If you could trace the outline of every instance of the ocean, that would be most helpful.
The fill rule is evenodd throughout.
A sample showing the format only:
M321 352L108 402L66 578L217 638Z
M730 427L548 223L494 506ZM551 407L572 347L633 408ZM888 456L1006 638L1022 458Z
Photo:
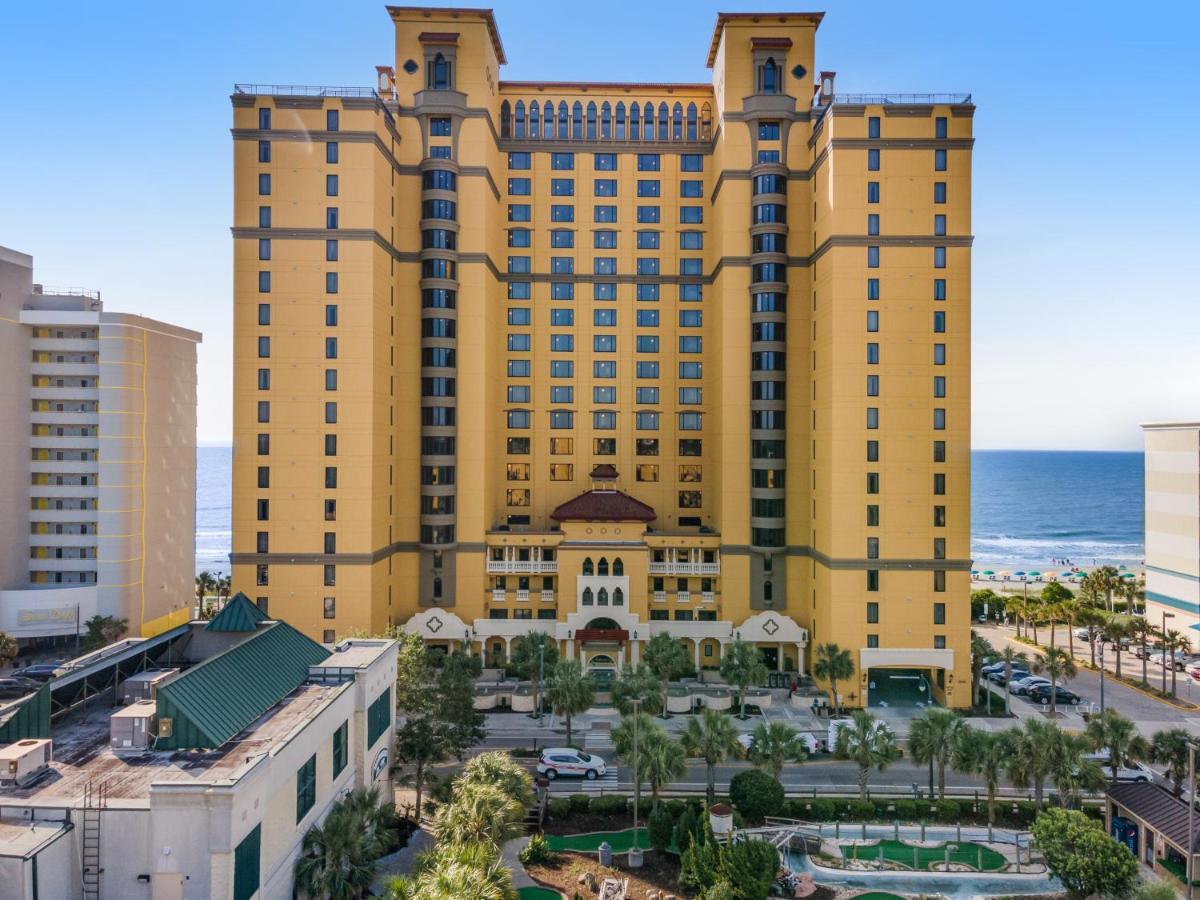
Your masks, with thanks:
M1039 451L973 451L972 553L979 566L1033 569L1054 568L1053 560L1068 559L1080 566L1109 563L1136 566L1143 559L1143 457L1142 453ZM198 448L196 570L228 572L231 535L230 515L231 447L204 447Z

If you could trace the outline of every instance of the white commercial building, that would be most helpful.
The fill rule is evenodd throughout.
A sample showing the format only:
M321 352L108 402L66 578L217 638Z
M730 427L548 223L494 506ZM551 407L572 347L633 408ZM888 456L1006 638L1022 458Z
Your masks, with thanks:
M201 334L148 318L104 311L98 292L75 289L52 289L33 282L32 258L0 246L0 629L19 639L74 635L85 620L97 614L128 619L130 634L154 634L189 620L194 590L196 395L196 346Z
M1152 423L1143 425L1145 440L1145 511L1146 599L1147 617L1156 625L1188 635L1194 649L1200 648L1200 548L1200 421Z

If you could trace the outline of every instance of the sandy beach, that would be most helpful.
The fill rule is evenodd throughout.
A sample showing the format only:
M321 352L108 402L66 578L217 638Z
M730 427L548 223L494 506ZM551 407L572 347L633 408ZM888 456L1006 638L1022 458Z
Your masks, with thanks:
M971 578L973 588L992 587L1004 587L1011 588L1024 584L1035 584L1040 585L1053 582L1068 584L1077 583L1088 573L1098 568L1108 565L1118 569L1122 574L1131 573L1140 580L1145 578L1144 560L1138 559L1120 560L1089 560L1049 561L1040 564L1029 561L998 561L977 560L973 565Z

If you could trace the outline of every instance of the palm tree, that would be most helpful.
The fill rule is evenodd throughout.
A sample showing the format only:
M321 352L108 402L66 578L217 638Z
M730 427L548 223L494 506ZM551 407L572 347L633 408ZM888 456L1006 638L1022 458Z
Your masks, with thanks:
M1074 661L1061 648L1048 648L1044 655L1033 659L1033 669L1034 673L1044 673L1050 679L1051 685L1049 701L1049 711L1052 718L1056 715L1056 694L1059 680L1071 678L1077 674L1077 667Z
M838 732L835 750L836 758L851 760L857 764L860 799L866 800L869 775L873 768L882 773L899 755L894 733L887 725L865 710L859 709L853 712L851 725L840 728Z
M800 762L806 758L806 746L795 729L783 722L775 721L759 724L753 733L748 756L754 764L766 770L778 781L786 762Z
M508 798L515 801L527 809L533 804L535 798L532 779L528 771L518 764L508 753L501 751L490 751L476 755L468 761L455 782L455 790L465 792L478 785L497 788Z
M219 605L223 607L230 597L232 592L232 578L231 574L225 574L219 576L216 580L216 588Z
M1006 609L1012 612L1016 636L1019 640L1022 636L1022 625L1025 623L1026 615L1030 608L1030 604L1027 598L1017 595L1013 595L1006 598Z
M1118 679L1122 677L1121 666L1122 642L1130 636L1130 621L1123 616L1113 615L1105 623L1100 634L1101 640L1112 643L1114 647L1115 657L1115 674Z
M389 846L384 814L379 805L378 790L358 789L343 801L334 806L321 824L315 825L303 836L301 852L294 864L295 887L306 896L346 900L364 896L374 877L376 861Z
M1057 601L1049 601L1042 597L1039 604L1044 620L1049 624L1050 630L1050 636L1049 647L1055 647L1056 629L1058 622L1062 620L1064 616L1060 603Z
M974 630L971 630L971 664L973 689L972 690L972 706L977 705L980 689L981 671L985 658L996 655L994 647Z
M745 720L745 696L748 686L761 684L767 679L768 673L766 666L762 659L762 655L754 644L738 639L728 645L723 652L720 663L720 675L729 683L738 687L739 705L739 718Z
M1102 790L1106 782L1098 760L1086 758L1091 745L1086 737L1059 731L1051 758L1050 773L1061 805L1065 808L1078 808L1082 793Z
M512 884L510 867L506 866L499 852L488 844L439 846L433 851L418 858L417 871L414 876L393 878L388 885L388 900L513 900L518 896Z
M439 843L457 844L486 843L500 849L508 841L522 834L526 807L495 785L474 784L468 787L457 785L452 800L438 809L432 825L432 833Z
M1075 658L1074 645L1074 631L1079 622L1079 615L1081 607L1076 599L1072 598L1059 601L1059 606L1068 635L1068 651L1071 657Z
M1025 651L1018 650L1010 644L1006 644L1001 651L1000 656L1004 664L1005 682L1006 686L1012 682L1013 667L1015 663L1027 663L1029 658ZM1006 716L1011 716L1011 695L1006 689L1004 695Z
M638 770L643 769L640 760L641 751L647 740L652 742L659 737L666 738L666 730L652 719L652 715L641 710L624 715L618 724L612 729L610 737L617 755L633 768L635 736L639 759ZM640 801L641 778L635 778L634 783L635 807Z
M1039 622L1044 620L1045 616L1045 610L1043 604L1036 598L1029 598L1024 602L1027 625L1032 628L1032 641L1035 645L1040 646L1037 629Z
M1054 757L1061 732L1056 723L1038 718L1024 720L1023 726L1010 732L1013 739L1012 752L1007 768L1009 778L1015 786L1023 789L1032 786L1036 809L1040 811L1043 807L1045 782L1053 770Z
M912 721L909 740L909 748L913 761L919 764L936 763L938 779L938 798L945 799L945 769L947 764L952 761L959 746L969 728L964 720L949 710L930 707Z
M1085 576L1081 585L1081 593L1086 592L1100 601L1109 612L1113 612L1113 595L1121 589L1120 572L1113 566L1102 566Z
M1131 637L1139 642L1141 647L1142 679L1142 686L1148 686L1148 644L1157 632L1153 625L1144 617L1136 617L1131 620L1129 628Z
M1177 797L1182 796L1183 784L1189 773L1189 754L1190 736L1187 730L1180 728L1157 731L1151 740L1149 757L1153 762L1167 766L1164 776L1171 780L1173 793Z
M592 706L594 695L591 679L584 671L581 662L577 660L563 660L556 664L547 683L546 698L555 713L563 717L566 729L566 743L570 746L572 739L572 717L585 711Z
M728 717L719 712L705 707L698 716L690 719L680 738L686 754L704 759L706 766L706 800L710 807L715 801L715 766L738 751L737 731Z
M670 680L689 670L690 662L687 652L679 641L666 632L660 632L652 637L646 646L644 654L645 665L660 679L662 697L667 698ZM670 718L664 701L661 712L662 718Z
M195 582L197 602L198 608L203 611L205 597L209 595L216 587L216 580L211 572L207 570L203 570L195 576Z
M643 711L653 714L665 707L665 696L662 692L659 678L645 665L634 667L626 665L610 686L613 704L620 713L626 716L632 713L634 706L632 701L639 700Z
M816 647L816 659L813 671L816 678L828 681L837 712L841 712L841 699L837 689L837 681L850 679L856 671L850 651L841 648L835 643L824 643Z
M15 639L5 632L0 631L0 666L6 666L13 660L17 658L19 651L18 643Z
M1171 670L1171 694L1176 696L1177 684L1177 673L1178 669L1175 659L1175 652L1190 649L1190 639L1180 631L1168 629L1163 637L1163 645L1164 655L1163 659L1164 671L1164 683L1167 666Z
M1130 761L1143 759L1150 755L1150 746L1139 732L1135 724L1113 709L1107 709L1104 713L1089 720L1084 733L1094 750L1107 750L1112 782L1116 783L1119 769L1126 766Z
M651 732L647 741L642 741L639 733L638 772L638 782L648 782L651 790L653 809L657 810L659 803L659 792L664 786L683 777L687 771L686 756L682 745L660 728Z
M995 805L999 784L1010 764L1014 751L1014 729L998 732L985 732L968 728L964 733L955 750L954 765L957 770L979 774L985 782L989 825L995 825Z
M1121 579L1117 592L1128 604L1128 612L1132 615L1137 615L1139 603L1144 609L1145 591L1145 582L1141 579Z
M510 664L519 675L531 682L535 699L534 718L540 718L542 710L542 700L540 690L540 679L543 671L552 669L558 658L556 641L544 631L532 631L515 639L510 660Z
M1085 605L1081 607L1077 617L1078 624L1087 628L1090 658L1090 663L1093 669L1096 665L1096 636L1099 630L1107 620L1106 614L1099 608Z

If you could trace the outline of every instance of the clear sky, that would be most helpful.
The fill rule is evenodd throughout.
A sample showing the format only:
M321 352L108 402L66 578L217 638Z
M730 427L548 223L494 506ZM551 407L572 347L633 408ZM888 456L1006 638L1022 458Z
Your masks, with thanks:
M976 101L974 169L974 445L979 448L1139 449L1139 421L1200 416L1200 308L1196 156L1200 127L1193 106L1200 95L1200 12L1195 4L908 2L818 3L808 7L723 0L712 6L690 0L609 0L596 4L494 0L497 19L510 64L501 71L509 79L700 81L711 78L704 64L717 9L825 9L817 41L817 69L836 69L840 91L970 91ZM0 82L7 87L0 138L0 244L35 255L35 278L45 284L99 287L109 309L142 313L201 330L199 439L227 444L231 430L231 188L230 89L234 82L371 85L376 64L394 63L390 20L379 0L165 3L55 3L6 0L0 20Z

